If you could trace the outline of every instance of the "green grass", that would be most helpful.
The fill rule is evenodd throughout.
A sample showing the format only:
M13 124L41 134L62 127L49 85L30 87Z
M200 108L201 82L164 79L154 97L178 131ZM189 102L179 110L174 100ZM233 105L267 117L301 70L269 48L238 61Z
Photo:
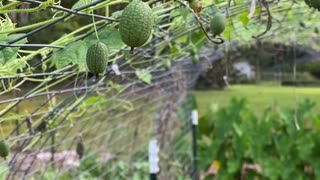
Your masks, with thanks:
M308 98L313 101L317 103L316 107L312 110L315 112L320 108L320 88L302 88L286 87L271 85L235 85L222 91L218 91L214 90L210 91L195 91L194 93L197 99L199 107L200 114L204 114L207 110L212 104L217 104L219 108L227 105L229 101L232 97L247 98L248 102L249 108L253 109L255 113L259 113L263 111L266 107L274 106L286 108L292 108L296 106L296 104Z

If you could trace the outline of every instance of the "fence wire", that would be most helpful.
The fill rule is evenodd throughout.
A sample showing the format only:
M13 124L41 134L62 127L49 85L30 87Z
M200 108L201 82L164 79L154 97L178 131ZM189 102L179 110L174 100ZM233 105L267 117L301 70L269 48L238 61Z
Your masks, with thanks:
M157 139L160 147L160 168L159 179L190 179L193 175L192 139L191 126L191 112L193 110L188 93L192 90L199 75L211 66L212 62L221 59L223 55L218 46L206 43L204 48L199 52L200 64L194 64L190 55L191 46L181 44L179 53L170 52L170 47L182 38L201 31L199 24L193 17L186 22L173 26L174 21L184 15L175 12L186 8L185 2L176 1L163 1L153 0L148 2L152 9L163 8L155 13L160 19L154 26L154 37L143 47L135 49L135 54L128 56L129 47L111 49L110 62L119 66L122 75L116 75L109 66L104 75L97 78L82 70L75 64L66 64L63 68L50 71L39 71L40 68L51 63L54 55L67 49L77 43L94 36L93 23L86 24L66 35L72 37L64 41L57 39L49 44L19 43L25 39L37 35L47 29L76 17L95 18L96 31L100 32L109 27L116 27L119 21L118 17L107 17L97 13L90 14L89 11L98 9L113 2L102 0L90 1L85 5L72 9L63 7L51 1L19 0L6 2L0 9L1 14L17 13L19 6L26 4L38 11L48 8L56 12L55 17L44 22L37 22L32 30L24 31L22 27L18 27L16 33L25 32L25 33L0 45L2 51L14 47L21 47L20 52L25 55L17 57L17 61L8 65L14 68L23 65L15 71L8 71L9 67L1 66L0 121L4 137L11 146L10 158L1 161L9 168L6 179L45 178L58 179L62 177L79 179L90 175L100 179L127 179L141 174L146 180L148 176L148 144L150 140ZM247 13L251 2L247 1L229 6L226 2L207 5L202 9L210 16L216 12L215 7L219 7L220 11L227 14L230 19L237 18L238 14ZM288 6L278 6L292 4L292 1L270 2L270 11L280 15L274 22L274 26L280 28L282 24L281 18L287 16ZM148 70L152 76L152 84L146 84L137 77L135 71L140 68ZM261 15L253 17L253 24L263 30L265 26L266 11L262 10ZM240 27L241 23L232 22L234 33L238 35L247 30ZM170 60L172 64L170 69L163 68L165 60ZM85 151L81 156L76 150L80 143ZM13 34L2 25L1 34ZM306 11L299 6L295 8L299 14ZM162 54L158 54L158 49L166 49ZM242 41L245 37L239 36L237 40ZM5 7L11 7L6 13ZM205 40L198 38L198 43Z

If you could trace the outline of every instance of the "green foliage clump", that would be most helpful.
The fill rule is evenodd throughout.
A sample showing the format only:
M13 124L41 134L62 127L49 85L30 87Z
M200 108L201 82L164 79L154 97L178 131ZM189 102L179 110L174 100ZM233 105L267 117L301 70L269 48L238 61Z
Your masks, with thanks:
M284 86L291 86L306 87L319 87L320 85L320 81L316 80L308 80L310 81L304 80L283 80L285 81L281 81L281 85Z
M312 75L317 78L320 79L320 61L312 61L314 62L307 63L305 66L306 71L307 71Z
M284 109L277 111L270 107L263 112L261 116L256 116L252 111L247 108L247 103L245 99L232 99L229 106L216 110L209 110L208 113L199 120L199 165L202 170L206 171L211 167L216 167L217 174L210 174L220 179L240 179L240 177L246 179L264 178L269 179L313 179L320 176L320 158L318 154L320 151L319 133L320 125L319 117L309 114L310 110L315 106L315 103L306 100L295 109ZM256 168L246 169L249 166Z
M154 21L154 17L152 11L152 9L145 3L140 0L133 0L124 10L121 16L121 17L119 25L119 31L122 39L124 43L132 48L141 46L146 43L150 36L152 31Z
M317 9L320 11L320 0L305 0L306 4L310 7Z
M314 33L317 34L319 34L319 30L318 27L315 27L314 29Z

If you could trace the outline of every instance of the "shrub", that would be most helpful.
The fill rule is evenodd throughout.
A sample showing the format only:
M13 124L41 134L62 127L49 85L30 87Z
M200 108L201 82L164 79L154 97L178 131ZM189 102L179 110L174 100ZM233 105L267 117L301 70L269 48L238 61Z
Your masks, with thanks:
M320 81L314 80L315 81L311 81L295 80L297 81L291 80L292 81L288 80L286 81L282 81L281 84L283 86L294 86L309 87L320 87Z
M316 105L308 100L300 104L296 110L292 109L284 109L277 111L270 107L259 118L255 115L247 108L245 99L232 99L229 106L215 111L209 110L207 114L199 120L199 166L203 170L202 175L207 176L217 176L217 179L311 179L320 179L320 158L318 155L320 151L320 144L319 140L320 136L318 131L319 125L319 117L310 115L309 112Z
M207 71L201 74L198 80L197 79L196 89L204 90L211 89L224 89L227 85L223 77L226 75L226 68L228 71L228 82L232 84L235 83L243 82L245 78L244 76L240 74L240 72L233 67L232 62L227 62L223 60L219 60L214 62L213 62L211 68L207 69Z
M307 71L312 75L317 78L320 79L320 61L313 61L311 62L306 64L305 68L306 70Z

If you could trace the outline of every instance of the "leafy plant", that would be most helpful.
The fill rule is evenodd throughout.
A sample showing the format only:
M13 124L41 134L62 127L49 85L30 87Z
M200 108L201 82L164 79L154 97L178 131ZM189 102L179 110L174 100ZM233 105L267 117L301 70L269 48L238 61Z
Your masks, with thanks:
M19 48L17 47L7 47L0 51L0 64L4 65L9 62L15 59L18 53ZM21 36L25 35L23 34L16 34L8 35L0 34L0 43L7 43L7 42L15 39L20 37ZM22 44L27 42L26 38L21 40L17 42Z
M200 166L203 171L212 170L212 163L216 161L220 163L220 168L214 170L217 172L210 175L216 175L219 179L228 179L253 176L261 177L271 179L307 179L319 177L320 158L316 155L320 150L319 133L319 120L317 116L309 113L316 104L307 99L298 105L296 109L282 109L280 110L266 109L262 115L258 117L250 110L247 107L247 101L244 99L235 99L230 100L230 105L217 111L209 110L206 115L200 118L199 125L200 132L199 143L199 160Z

